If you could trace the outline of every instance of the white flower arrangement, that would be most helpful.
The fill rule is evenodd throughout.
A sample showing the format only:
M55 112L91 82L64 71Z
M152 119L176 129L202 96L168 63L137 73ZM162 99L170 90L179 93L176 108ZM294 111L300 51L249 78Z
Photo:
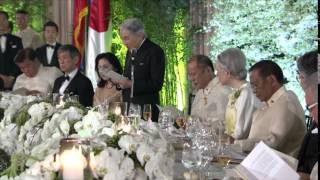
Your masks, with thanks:
M114 123L108 120L100 113L92 109L88 111L72 106L65 109L57 109L50 104L45 102L41 102L38 98L31 96L24 97L7 93L3 93L0 102L0 108L5 109L3 118L0 123L0 149L4 150L10 157L16 154L23 154L25 161L21 165L27 168L22 172L17 172L13 171L9 176L5 175L0 178L0 180L9 179L52 179L54 174L57 174L60 166L58 162L54 160L54 156L59 153L59 143L61 139L67 136L82 138L90 138L90 141L97 143L103 147L102 151L98 151L94 158L93 174L97 177L104 179L116 179L120 180L131 179L163 179L169 179L172 174L172 166L174 162L170 160L172 152L167 153L168 146L165 141L158 138L152 139L153 144L149 144L147 138L135 135L127 134L121 134L114 124ZM11 121L22 106L31 103L27 110L28 115L26 121L20 125ZM159 164L164 163L165 167Z

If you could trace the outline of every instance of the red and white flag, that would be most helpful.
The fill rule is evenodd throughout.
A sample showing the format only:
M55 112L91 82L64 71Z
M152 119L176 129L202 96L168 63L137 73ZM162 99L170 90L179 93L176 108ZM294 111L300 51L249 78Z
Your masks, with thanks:
M110 0L91 0L89 6L90 7L89 12L88 28L87 45L86 55L85 70L86 75L90 78L94 87L96 87L97 77L95 71L95 59L98 54L105 52L109 52L111 48L112 36L111 18L110 11Z
M86 18L88 14L88 1L86 0L75 0L74 3L73 23L73 31L74 29L73 38L73 42L74 46L78 49L81 55L81 60L83 56L85 49L85 32L86 26L85 28L86 22ZM81 63L82 62L79 62L79 66Z

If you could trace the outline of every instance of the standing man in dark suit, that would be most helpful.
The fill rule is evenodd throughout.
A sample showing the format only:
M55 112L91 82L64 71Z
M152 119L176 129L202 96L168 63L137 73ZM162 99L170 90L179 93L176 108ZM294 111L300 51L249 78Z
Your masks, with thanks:
M94 93L92 84L90 80L78 70L77 64L80 59L80 54L78 50L74 46L70 45L62 45L58 50L58 57L60 68L60 70L64 72L64 75L60 77L55 80L53 89L53 93L58 93L61 95L67 94L74 95L78 95L80 103L86 107L88 106L92 106Z
M22 40L18 37L11 34L10 33L8 18L8 14L4 11L0 11L0 91L5 90L11 90L13 86L15 79L21 72L19 68L14 62L14 58L18 52L19 50L23 48L22 44Z
M61 44L57 42L57 38L59 30L57 25L56 23L52 21L49 21L45 23L43 28L46 44L36 49L36 51L38 58L43 65L46 66L55 66L58 68L59 68L59 64L58 59L57 52Z
M120 26L120 35L123 42L128 49L126 56L126 59L124 72L124 76L128 78L128 79L119 82L119 84L123 90L123 101L141 105L148 104L152 104L152 120L157 122L158 118L159 111L155 104L160 104L159 92L163 85L165 70L165 56L163 51L161 47L149 40L146 36L146 34L142 23L139 19L133 18L124 21ZM131 72L132 64L134 65L133 80L134 83L132 83L132 77ZM133 88L133 97L130 97L131 93L131 88ZM134 61L131 60L134 55Z

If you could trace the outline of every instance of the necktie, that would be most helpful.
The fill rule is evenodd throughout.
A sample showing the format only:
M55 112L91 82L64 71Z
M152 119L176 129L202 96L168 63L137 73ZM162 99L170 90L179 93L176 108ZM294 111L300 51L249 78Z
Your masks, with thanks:
M67 75L65 75L63 79L65 82L65 80L69 81L70 79L71 78Z
M47 44L46 46L53 49L56 47L53 45Z

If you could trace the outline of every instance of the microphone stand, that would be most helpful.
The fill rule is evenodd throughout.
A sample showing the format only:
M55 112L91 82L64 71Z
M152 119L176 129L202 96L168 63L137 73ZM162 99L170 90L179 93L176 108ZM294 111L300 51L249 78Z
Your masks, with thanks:
M134 85L134 69L135 59L136 53L136 49L132 49L130 50L131 54L131 89L130 96L131 102L133 101Z
M130 97L129 101L127 105L127 110L126 114L128 115L131 103L132 102L133 104L133 100L134 86L134 65L135 61L136 49L131 49L130 52L131 68L131 82Z

